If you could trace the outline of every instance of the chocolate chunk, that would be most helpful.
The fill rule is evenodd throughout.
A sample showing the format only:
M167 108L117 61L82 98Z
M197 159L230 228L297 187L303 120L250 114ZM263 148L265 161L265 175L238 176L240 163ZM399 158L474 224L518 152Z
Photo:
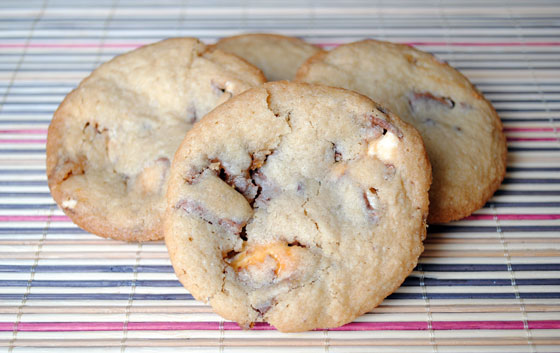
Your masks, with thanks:
M402 133L398 128L387 121L377 117L371 114L368 115L368 116L372 124L372 125L381 127L384 131L383 130L383 135L385 135L387 131L389 131L394 134L399 138L400 138L404 137Z
M252 306L253 310L257 311L260 317L262 318L276 303L275 299L271 299L254 306Z
M109 130L106 128L100 128L99 124L96 122L95 121L92 125L90 122L88 122L84 125L83 132L86 133L87 133L88 130L92 130L96 132L94 133L101 134L106 132Z
M245 170L240 174L235 174L228 168L224 164L220 159L216 158L210 160L210 165L201 171L194 170L189 172L184 178L185 182L189 184L193 184L197 182L198 178L207 171L213 173L244 196L248 201L252 205L261 193L264 187L265 192L260 201L268 201L270 196L267 192L271 187L267 184L266 177L259 170L266 162L266 160L271 153L270 149L256 152L251 155L252 161L249 169Z
M254 201L255 206L260 207L264 206L270 201L274 194L278 191L278 187L271 182L262 172L259 171L252 174L252 178L254 182L258 187L258 191L256 197Z
M334 161L336 162L340 162L342 159L342 155L340 151L338 149L336 145L336 144L331 142L333 151L334 153Z
M208 169L198 170L193 169L186 173L186 174L183 178L185 182L186 183L190 185L197 183L200 176Z
M221 218L214 214L209 210L205 208L202 204L196 201L188 199L184 199L180 201L175 205L175 209L181 209L187 213L187 214L194 215L202 219L208 223L213 225L217 225L223 228L227 231L234 234L239 235L245 225L244 223L238 223L233 220L225 218Z
M379 199L377 195L377 190L374 188L369 188L368 190L364 191L363 196L364 201L367 215L369 220L373 222L377 222L378 216L376 209L380 208L379 207Z
M251 163L250 169L253 170L261 168L266 162L268 156L273 152L269 150L261 150L263 151L258 151L252 154L251 155L252 162Z
M78 161L74 161L66 159L61 166L55 169L54 174L51 178L59 183L68 179L73 176L80 175L84 174L84 166L85 162L83 157Z
M414 112L419 104L434 103L438 105L452 110L455 106L455 102L451 98L447 97L433 95L432 93L428 92L413 92L408 95L408 102Z
M248 170L244 171L242 175L235 175L227 168L224 165L219 159L214 159L210 161L215 166L211 166L211 170L215 168L217 173L218 177L244 195L247 200L252 203L256 196L258 190L256 185L254 185L250 177L250 174Z

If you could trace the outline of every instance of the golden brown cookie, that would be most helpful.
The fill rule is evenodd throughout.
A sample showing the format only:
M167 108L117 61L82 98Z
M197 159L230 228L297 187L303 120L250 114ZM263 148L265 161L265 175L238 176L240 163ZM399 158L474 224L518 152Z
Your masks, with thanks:
M162 41L119 56L99 67L66 97L55 113L48 132L47 151L47 168L48 182L53 198L70 218L82 228L97 235L130 241L158 240L162 237L161 220L165 206L164 198L170 164L175 151L192 125L209 111L232 96L264 82L264 77L259 70L236 56L217 50L209 50L195 38L177 38Z
M498 188L505 175L507 147L500 120L493 107L462 74L448 65L437 60L434 56L405 45L372 40L365 40L340 46L328 52L322 52L309 59L298 71L297 80L312 83L318 83L350 89L366 95L391 110L400 117L417 128L423 137L433 169L433 182L430 192L430 206L429 223L438 223L461 219L482 207Z
M272 34L245 34L223 38L216 43L215 46L225 51L232 53L241 57L262 70L269 81L288 80L292 80L295 76L297 69L311 56L321 51L321 49L298 38Z
M256 321L267 321L282 331L299 331L339 326L372 309L399 286L414 267L423 249L422 242L425 237L429 187L431 179L430 165L420 136L416 130L366 97L345 89L280 81L254 88L228 101L211 112L187 134L173 161L167 196L165 239L175 271L179 279L196 299L210 303L217 313L248 328Z

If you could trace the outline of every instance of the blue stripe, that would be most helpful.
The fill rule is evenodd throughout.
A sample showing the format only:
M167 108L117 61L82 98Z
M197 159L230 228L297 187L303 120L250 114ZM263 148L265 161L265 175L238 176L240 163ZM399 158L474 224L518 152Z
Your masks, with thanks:
M37 209L48 209L55 208L58 206L54 203L49 203L51 204L0 204L0 209L7 210L18 209L16 210L24 209L28 210Z
M116 280L110 281L96 280L78 281L59 281L33 280L30 287L57 287L80 288L96 288L129 287L133 285L139 287L182 287L181 283L176 280ZM447 279L423 278L424 285L428 286L510 286L513 282L508 279ZM528 285L560 285L560 278L558 279L516 279L516 284L521 286ZM0 280L0 286L5 287L26 287L30 283L26 280ZM420 286L420 279L416 277L408 277L402 285L410 287Z
M0 174L7 174L11 175L14 174L18 175L21 174L46 174L46 170L44 169L9 169L1 170L0 168Z
M129 294L89 293L70 294L64 293L32 293L27 296L27 300L129 300ZM191 294L178 294L174 293L166 294L139 294L135 293L132 298L134 300L194 300ZM22 300L25 296L22 294L0 294L0 299L7 300Z
M513 282L509 279L446 279L424 278L423 281L425 286L499 286L511 286ZM515 282L518 285L560 285L560 278L556 279L516 279ZM420 286L420 278L414 277L408 277L403 284L403 286ZM20 281L27 283L27 281Z
M31 284L32 287L60 287L79 288L102 287L129 287L133 285L143 287L182 287L181 283L176 280L140 280L132 281L134 280L112 281L48 281L34 280ZM9 287L25 287L28 285L28 281L24 280L0 280L0 286Z
M178 28L160 27L153 27L157 30L163 32L160 34L146 34L138 35L134 34L118 33L130 31L130 27L111 25L110 31L114 33L110 38L149 40L149 42L140 44L147 44L153 41L164 39L177 34ZM194 32L197 30L210 31L218 30L223 31L219 35L201 32L196 36L199 38L220 38L237 32L231 28L231 24L226 22L219 26L204 26L204 28L196 27L194 21L191 27L183 27L179 29L183 31ZM332 30L333 25L341 27L336 29L358 29L364 31L361 33L353 33L351 37L368 37L372 35L371 30L377 30L376 24L368 26L366 21L362 21L362 26L351 25L339 26L345 22L339 21L338 23L329 25L315 25L313 29L323 29ZM69 40L92 40L97 41L107 37L97 34L89 34L83 33L78 36L71 34L66 34L43 36L35 38L42 41ZM405 34L408 41L415 41L418 37L425 41L447 39L446 33L432 33L428 37L424 34L419 33L415 33L416 28L408 27L409 32ZM309 24L301 25L290 23L277 23L273 28L277 30L287 28L294 30L298 30L305 31L309 29ZM523 37L527 39L536 38L547 40L555 40L558 35L542 33L540 34L524 34ZM91 30L92 32L99 31L99 27L62 26L57 28L68 30L81 30L79 29ZM13 35L1 37L6 40L19 40L24 41L28 37L24 35ZM334 33L314 33L311 38L332 38ZM515 34L500 34L499 39L504 40L517 39L519 35ZM473 35L454 34L452 39L456 40L473 38ZM384 35L389 40L393 37L400 39L403 37L403 33L388 33ZM496 36L491 34L487 35L481 32L476 34L476 38L496 38ZM250 23L245 25L247 31L253 28L262 28L260 23L252 24ZM420 47L424 45L416 45L416 47ZM354 21L359 22L360 18ZM188 33L185 35L192 35Z
M112 266L108 265L39 265L35 267L35 272L54 273L64 273L68 272L77 273L130 273L135 272L135 266L129 265L116 265ZM418 265L415 270L429 272L508 272L508 267L504 264L437 264L423 263ZM550 263L548 264L512 264L511 266L513 271L529 271L533 272L540 271L560 271L560 263ZM143 273L173 273L173 266L151 265L143 265L136 267L136 272ZM28 273L33 266L17 265L0 265L0 272Z
M129 300L129 294L95 293L78 293L74 294L62 293L31 293L26 296L27 300ZM429 299L516 299L515 293L426 293L425 296ZM139 294L135 293L132 297L133 300L195 300L191 294L179 294L175 293L161 294ZM539 292L537 293L522 293L518 295L523 299L556 299L560 298L560 293ZM387 299L422 299L425 297L420 293L393 293ZM25 294L0 294L0 299L5 300L15 300L19 301L24 298Z
M428 227L428 234L439 233L464 233L487 232L496 232L497 228L493 226L468 226L446 225L432 225ZM542 226L507 226L501 225L500 228L503 232L555 232L560 231L560 225Z
M491 102L494 103L536 103L534 102L541 103L545 102L550 103L556 103L560 102L560 100L556 99L546 99L537 98L533 99L492 99ZM489 69L493 69L495 68L489 67L487 68ZM525 63L525 68L526 66L526 61ZM514 68L513 66L510 68Z
M71 265L67 266L59 265L39 265L35 267L35 272L54 273L64 273L68 272L77 273L131 273L135 272L150 273L173 273L173 269L172 266L142 265L136 267L131 265L116 265L112 266L96 265ZM7 272L26 273L30 272L32 266L12 265L0 265L0 272Z
M515 293L426 293L425 296L429 299L516 299ZM542 293L519 293L520 298L525 299L556 299L560 298L560 293L540 292ZM386 299L422 299L425 297L420 293L393 293Z
M501 118L502 122L560 122L560 118L556 118L550 117L552 118Z
M3 88L11 87L12 89L25 88L71 88L75 86L72 84L64 83L60 83L45 81L36 81L34 82L15 82L11 84L0 83L0 87ZM60 56L60 54L53 54L53 56ZM19 57L22 54L13 54ZM26 56L31 55L31 53L26 53ZM36 55L41 55L40 53ZM87 55L92 55L91 53Z
M554 51L509 51L506 53L478 50L473 54L480 55L498 55L503 57L502 62L527 62L526 58L520 59L510 58L510 55L537 55L539 56L530 58L530 62L553 61L560 52L560 50ZM13 87L43 87L48 84L54 87L74 87L71 85L62 83L57 85L49 82L25 83L21 83L15 82ZM467 51L463 51L455 49L453 52L454 56L461 55L463 56L455 61L470 62L481 62L478 58L472 59L468 57L474 53ZM124 52L122 51L130 48L124 48L121 50L114 50L105 47L102 53L102 58L109 60L111 58ZM25 57L60 57L61 53L35 52L26 52ZM63 57L88 57L97 58L98 53L94 52L85 53L79 52L71 52ZM0 57L14 57L13 63L18 63L21 53L0 53ZM515 83L484 83L479 86L486 87L491 87L496 85L503 86L519 86ZM440 50L434 49L429 52L438 55L446 56L450 54L448 49ZM558 83L542 83L536 84L533 82L529 82L525 85L532 86L558 86ZM507 92L508 93L533 93L536 91L519 91ZM501 93L502 91L484 89L484 92L497 93ZM546 91L542 93L560 93L557 91ZM60 63L60 61L53 61L45 63ZM9 85L0 83L0 87ZM34 60L26 63L34 64ZM85 61L75 61L82 63ZM66 63L72 61L63 61ZM526 65L523 69L527 69ZM91 62L93 64L96 60Z
M58 88L62 87L67 88L72 88L76 86L74 84L49 81L36 81L34 82L15 82L11 84L0 82L0 88L12 87L12 89L20 88ZM479 87L507 86L516 87L521 84L525 86L533 86L539 93L539 89L545 87L560 87L560 83L550 82L544 82L536 84L532 81L526 82L519 81L521 82L486 82L479 84ZM97 55L97 53L85 54L73 53L70 55ZM497 91L495 92L515 93L518 91ZM525 54L525 51L521 51L517 54ZM544 93L556 93L554 92L544 91ZM488 54L497 54L494 52L488 52ZM60 54L51 54L55 56L60 56ZM26 53L26 56L33 54L31 53ZM121 54L116 52L115 51L114 55ZM22 54L13 54L19 56ZM38 55L45 55L43 54L35 54ZM529 92L534 94L534 91ZM104 53L108 53L105 50ZM456 50L454 53L458 53Z
M550 178L546 179L542 178L505 178L503 184L560 184L560 179ZM0 186L46 186L48 185L46 180L0 180ZM23 174L46 174L46 170L28 170ZM22 174L22 170L14 171L10 171L6 170L4 171L0 171L0 174ZM46 152L42 149L43 153Z
M436 264L422 263L417 266L416 270L420 271L435 272L485 272L504 271L508 271L508 267L506 265L498 264ZM512 271L560 271L560 263L551 263L547 264L511 264Z
M529 196L533 195L560 195L560 190L498 190L493 194L497 196L514 195L525 195ZM51 194L47 192L0 192L0 197L46 197L50 198Z
M50 110L26 110L8 111L4 110L0 111L1 115L14 115L27 114L31 115L38 114L51 114L54 112L54 108Z
M528 196L535 195L541 195L545 196L554 195L560 195L560 190L497 190L494 195L498 196L505 195L524 195Z
M195 18L191 18L180 28L175 24L169 26L170 22L176 22L176 18L159 19L149 18L138 18L129 24L121 23L129 20L124 18L114 19L115 23L111 23L111 31L130 30L136 29L147 30L176 31L190 28L201 28L205 30L212 29L228 28L234 24L238 25L241 21L234 18L224 18L216 21L214 17L199 15ZM309 29L309 20L305 18L273 19L252 17L249 23L243 23L248 29L255 27L262 30L263 25L275 29L280 29L286 27L292 29ZM52 30L68 29L85 30L102 30L105 26L102 20L91 19L87 26L76 22L65 22L69 19L48 18L40 20L47 25L45 29ZM372 24L371 18L361 17L356 17L349 23L347 18L321 16L320 21L329 23L324 25L320 23L314 24L314 28L330 28L334 26L346 28L364 28L367 24L373 29L377 29L377 24ZM434 26L430 23L415 23L411 25L400 23L386 23L383 28L393 30L398 29L405 30L432 29L441 30L441 26ZM475 27L480 30L511 29L511 27L499 24L484 22L484 25ZM523 28L553 29L560 27L553 22L549 25L524 25ZM448 28L457 29L472 29L472 26L457 24L450 24ZM25 22L25 20L11 19L3 19L2 22ZM64 22L68 25L50 25L50 22ZM146 22L146 26L133 23L137 21ZM497 37L480 32L476 37L481 35ZM554 37L549 33L544 35ZM161 21L161 25L156 24ZM26 28L22 26L18 28Z
M486 207L494 206L497 207L560 207L560 202L502 202L492 201L487 203Z
M41 119L42 120L36 119L28 119L22 118L20 119L15 120L9 119L4 119L0 120L0 125L15 125L19 124L20 125L37 124L41 124L46 125L50 124L51 120L51 118ZM52 115L52 112L51 114L48 115ZM2 114L1 111L0 114Z
M63 72L67 73L72 72L79 74L85 74L91 72L93 68L92 65L97 61L93 61L90 63L84 63L83 67L62 68L59 67L49 68L46 62L44 68L30 68L20 67L17 72L51 72L49 73ZM453 67L460 71L465 70L477 71L480 70L488 70L501 71L521 69L526 69L527 64L514 66L514 65L505 67L487 66L471 66L458 64L454 64ZM554 65L550 66L536 66L532 68L532 71L547 70L555 70L560 68L560 65ZM513 100L503 101L492 101L493 103L504 102L542 102L542 100L536 99L537 100L525 101L517 101ZM0 68L0 72L13 72L13 68ZM509 111L513 110L518 111L528 111L530 110L512 109L507 110L503 109L497 109L497 111ZM40 105L46 103L37 102L29 105ZM544 100L547 102L553 103L559 101L553 100ZM64 62L70 64L74 64L71 62ZM9 104L15 104L7 102Z
M44 101L32 102L12 100L7 101L2 105L4 106L19 105L27 106L42 105L56 105L60 104L61 101L64 96L65 95L61 95L58 99L51 101ZM18 72L25 71L41 71L41 72L45 71L44 67L43 69L36 69L38 70L32 69L33 70L27 69L22 69L18 70ZM70 71L72 70L64 69L60 69L62 70L55 69L57 70L48 70L51 71ZM14 70L4 69L0 69L0 71L12 71ZM15 109L12 107L8 108L11 109Z
M503 184L522 184L526 183L531 184L560 184L560 179L554 178L505 178L503 182Z
M468 226L446 225L432 225L428 227L428 234L443 233L468 233L491 232L496 232L496 227L492 226ZM556 232L560 231L560 225L542 226L502 226L500 227L503 232ZM0 227L0 234L41 234L45 231L45 227L31 227L27 228L15 227ZM48 233L65 234L82 234L88 232L76 227L48 227Z
M47 186L47 181L37 180L22 180L18 181L0 181L0 186Z
M37 114L52 114L54 111L54 109L48 110L42 109L42 110L39 109L35 110L20 110L8 111L4 110L0 112L0 115L17 115L30 114L28 115ZM498 113L519 112L523 112L532 113L537 112L556 113L560 113L560 111L546 109L544 108L542 109L531 109L533 110L525 109L496 109ZM527 119L527 121L548 121L553 120L555 121L560 120L560 118L542 119L534 119L530 118L532 119ZM509 119L512 121L520 121L523 119ZM500 119L503 121L508 121L508 119Z
M485 16L483 17L465 14L457 15L449 14L445 17L449 19L457 19L463 21L475 21L485 28L484 25L489 24L499 24L495 22L500 21L509 24L509 27L502 27L511 29L511 17L507 16ZM144 22L157 21L172 22L176 23L178 19L178 15L181 10L181 6L158 5L158 8L177 9L176 14L163 17L139 17L131 16L130 18L122 17L113 19L111 25L121 22ZM417 15L392 16L389 14L382 16L385 21L389 21L412 23L416 29L416 23L410 19L418 20ZM516 21L528 21L532 23L536 22L553 21L552 24L556 23L557 17L552 17L544 16L542 12L538 17L515 16ZM47 24L50 22L62 22L75 23L76 18L60 17L47 17L41 18L41 22ZM29 17L25 15L14 15L13 17L1 19L5 22L33 22L35 17ZM104 23L106 20L106 14L88 14L87 17L82 18L83 21ZM222 15L213 15L201 14L196 17L207 20L212 20L217 18L226 20L231 18L232 14ZM258 15L270 20L269 16L274 15L274 5L266 6L258 5L260 6L249 6L249 8L256 9L265 9L270 8L270 12ZM299 18L306 19L304 10L308 10L311 8L304 4L296 2L289 2L290 7L294 7L302 10ZM347 17L324 15L320 13L316 20L329 21L340 19L348 20ZM420 19L429 24L442 20L441 16L432 16L422 15ZM131 8L148 8L151 6L139 5L135 6L119 4L119 11ZM242 21L240 20L235 23L246 25L251 22L259 20L259 18L251 16ZM237 3L225 2L221 5L241 9L245 9L248 7L235 6ZM343 2L337 2L335 7L340 8L355 8L355 6L341 6ZM370 20L371 23L371 17L352 17L352 20ZM207 3L206 6L197 6L189 2L189 8L208 8ZM410 3L405 3L401 5L397 4L392 5L396 8L410 6ZM111 7L109 3L106 7L95 7L100 10L110 10ZM49 8L64 8L64 5L58 6L49 5ZM289 18L289 22L299 17ZM88 7L84 6L83 8L86 12ZM451 24L448 28L456 28ZM191 21L189 16L185 21ZM272 30L275 26L269 26ZM71 6L75 6L74 2ZM436 12L435 8L431 7Z
M0 192L0 198L3 197L17 197L21 198L30 197L51 197L51 194L47 192L45 193L18 193L20 192L4 193Z
M511 152L549 152L560 151L560 147L508 147L508 151Z
M17 227L0 227L0 234L41 234L46 231L44 227L25 228ZM65 234L82 234L89 233L84 230L80 228L76 227L71 228L55 227L49 227L47 231L48 233Z
M30 96L53 97L53 100L43 100L35 102L12 99L3 103L4 106L18 106L18 105L27 106L40 106L51 105L56 108L61 102L65 95L63 94L58 95L30 94L20 94L18 95L10 93L9 96ZM541 98L529 99L521 100L513 98L514 99L502 100L493 99L491 103L511 103L513 102L518 103L522 102L529 103L542 103L543 101ZM48 71L60 71L64 72L77 70L77 68L71 69L60 69L56 68ZM543 99L547 103L559 103L560 99ZM46 71L43 67L42 69L21 69L17 71ZM0 69L0 71L13 71L10 69ZM484 69L490 69L494 70L499 68L490 67ZM91 71L88 65L87 72ZM560 68L560 64L556 67L554 69ZM508 69L513 68L517 68L515 67L508 67ZM14 109L13 107L9 109Z
M40 154L44 155L46 153L46 149L0 149L0 154Z
M511 166L506 168L509 172L527 171L530 172L545 172L556 171L560 171L560 167L513 167Z

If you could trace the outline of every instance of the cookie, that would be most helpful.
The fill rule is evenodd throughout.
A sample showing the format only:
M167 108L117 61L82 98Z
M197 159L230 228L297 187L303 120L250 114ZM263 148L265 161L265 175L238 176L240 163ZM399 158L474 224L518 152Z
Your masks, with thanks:
M321 49L298 38L272 34L245 34L236 36L224 38L218 41L215 46L223 50L239 56L261 69L269 81L286 80L292 80L295 76L297 69L311 56L321 51Z
M192 125L209 111L232 96L264 82L264 77L258 69L235 56L218 50L209 50L195 38L175 38L149 45L117 57L99 67L65 98L55 113L48 130L47 149L47 171L49 188L55 201L74 222L87 231L105 237L129 241L142 241L162 238L162 220L165 207L165 193L171 160L177 148Z
M340 46L331 51L318 54L308 60L298 71L297 80L313 83L318 83L351 89L363 94L378 102L418 129L423 137L433 169L433 182L430 192L430 204L429 223L438 223L461 219L482 207L498 188L505 176L507 147L500 120L493 107L462 74L448 65L439 61L432 55L415 49L409 46L373 40L365 40Z
M420 136L416 130L366 97L345 89L280 81L255 88L233 98L210 113L189 132L177 152L171 169L164 229L166 242L176 274L185 287L199 300L210 303L217 313L247 328L257 321L267 321L282 331L299 331L339 326L372 309L399 286L414 267L423 249L428 207L428 191L431 179L430 165Z

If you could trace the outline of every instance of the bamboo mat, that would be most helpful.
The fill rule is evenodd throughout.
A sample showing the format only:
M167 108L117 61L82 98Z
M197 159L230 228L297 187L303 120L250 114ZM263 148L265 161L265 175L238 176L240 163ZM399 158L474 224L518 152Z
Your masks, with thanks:
M105 1L0 1L0 352L74 351L79 349L108 352L139 351L256 352L266 350L280 352L560 352L560 59L560 2L556 1L511 1L502 3L485 1L340 1L289 0L280 2L249 0L236 2L192 0L136 1ZM265 31L299 36L326 48L369 37L407 43L434 54L463 71L493 103L503 121L509 144L508 171L503 186L485 207L463 221L430 227L425 251L417 268L398 291L386 299L380 307L342 328L284 335L265 324L247 332L213 314L209 307L197 301L176 281L163 243L129 244L98 238L75 227L50 198L45 175L45 138L51 115L66 94L95 67L118 54L167 37L196 36L210 44L221 37L249 31Z

